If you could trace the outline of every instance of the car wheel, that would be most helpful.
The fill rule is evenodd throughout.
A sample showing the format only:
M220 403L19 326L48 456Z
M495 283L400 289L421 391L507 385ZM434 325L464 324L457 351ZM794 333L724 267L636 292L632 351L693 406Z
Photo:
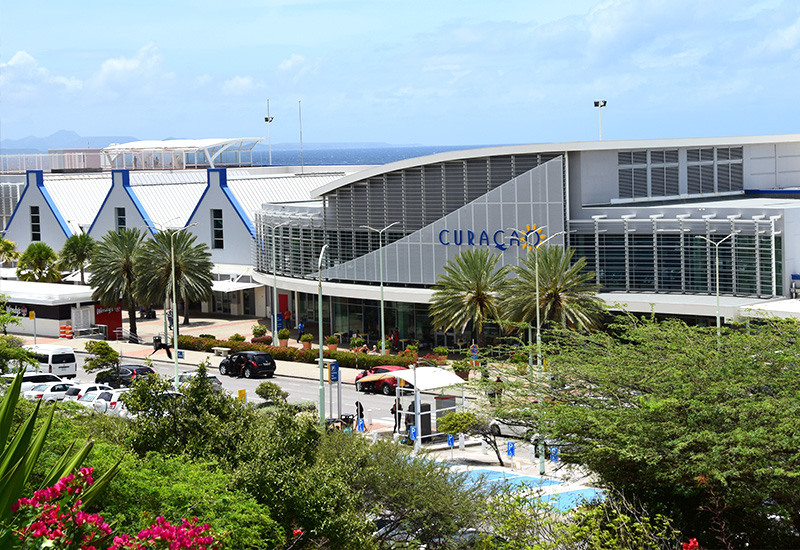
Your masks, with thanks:
M224 375L229 375L229 371L227 365L223 364L220 364L219 368L220 374L221 375L226 376Z
M382 393L387 396L389 396L393 393L393 389L391 385L387 383L382 386Z
M501 435L501 431L498 425L494 424L490 426L490 433L494 436L499 436Z
M355 385L356 390L357 392L361 392L363 388L360 382L356 382Z
M248 379L252 378L253 377L253 373L250 367L246 367L243 372L243 376Z

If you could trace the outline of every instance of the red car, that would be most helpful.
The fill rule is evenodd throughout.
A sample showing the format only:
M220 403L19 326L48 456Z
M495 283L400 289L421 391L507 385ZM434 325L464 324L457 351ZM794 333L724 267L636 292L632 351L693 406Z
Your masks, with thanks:
M382 374L402 370L408 370L407 367L392 365L384 365L365 370L358 374L355 379L356 391L381 391L385 395L394 395L398 382L396 377L390 377L379 380L367 382L362 384L360 381L364 377L375 374ZM414 387L410 384L406 383L404 387L410 388Z

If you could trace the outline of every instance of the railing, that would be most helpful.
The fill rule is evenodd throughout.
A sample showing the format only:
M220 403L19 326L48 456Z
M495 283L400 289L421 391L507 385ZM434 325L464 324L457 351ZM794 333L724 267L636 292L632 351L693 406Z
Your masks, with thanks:
M117 328L114 332L117 340L126 340L130 342L134 342L138 344L144 344L144 340L137 335L124 328Z

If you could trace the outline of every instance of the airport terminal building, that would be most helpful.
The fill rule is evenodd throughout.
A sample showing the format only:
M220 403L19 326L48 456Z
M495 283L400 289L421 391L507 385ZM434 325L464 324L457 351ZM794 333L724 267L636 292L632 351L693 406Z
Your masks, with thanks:
M464 249L487 248L500 256L503 265L516 265L527 251L524 245L556 235L545 244L572 246L602 287L601 297L612 307L683 317L696 322L715 322L718 271L721 316L728 319L757 314L800 316L794 282L800 283L800 249L795 243L800 203L800 134L775 136L612 141L522 145L454 151L377 166L261 167L221 163L223 148L246 150L242 140L127 143L104 155L98 170L33 170L3 177L0 213L6 223L4 234L22 250L31 242L42 240L58 250L68 236L82 230L97 238L121 227L142 227L150 234L165 226L186 228L209 246L216 268L214 297L203 310L264 318L287 308L315 334L321 285L324 334L364 334L373 344L380 336L380 299L383 280L387 329L398 328L401 336L433 344L469 342L472 334L445 334L430 325L427 305L442 267ZM278 303L272 304L273 285L278 289Z
M618 141L507 146L446 153L396 162L347 175L314 190L314 202L301 206L266 204L255 216L254 266L257 280L272 285L273 259L279 287L292 293L299 316L316 322L318 285L321 277L327 318L338 331L378 337L381 255L388 327L398 327L402 336L440 342L443 335L430 326L426 307L435 282L445 263L467 248L488 248L500 256L503 265L517 265L527 240L537 241L559 233L547 243L574 247L603 289L601 296L609 304L639 312L678 315L694 321L713 322L716 312L716 271L719 267L720 314L727 319L749 314L757 307L779 315L794 314L794 277L800 270L800 249L794 244L800 204L800 135L752 137ZM449 335L447 342L469 341L470 335ZM318 265L322 245L328 246Z

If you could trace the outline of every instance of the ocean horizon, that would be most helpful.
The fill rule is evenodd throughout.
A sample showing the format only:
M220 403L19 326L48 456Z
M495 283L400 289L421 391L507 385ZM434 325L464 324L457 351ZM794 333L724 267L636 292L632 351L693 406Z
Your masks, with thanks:
M272 149L272 165L280 166L319 165L381 165L401 160L451 151L479 148L484 146L388 146L382 147L324 148L314 148L304 149L301 154L300 149ZM259 149L253 151L253 164L259 166L270 166L268 151Z

